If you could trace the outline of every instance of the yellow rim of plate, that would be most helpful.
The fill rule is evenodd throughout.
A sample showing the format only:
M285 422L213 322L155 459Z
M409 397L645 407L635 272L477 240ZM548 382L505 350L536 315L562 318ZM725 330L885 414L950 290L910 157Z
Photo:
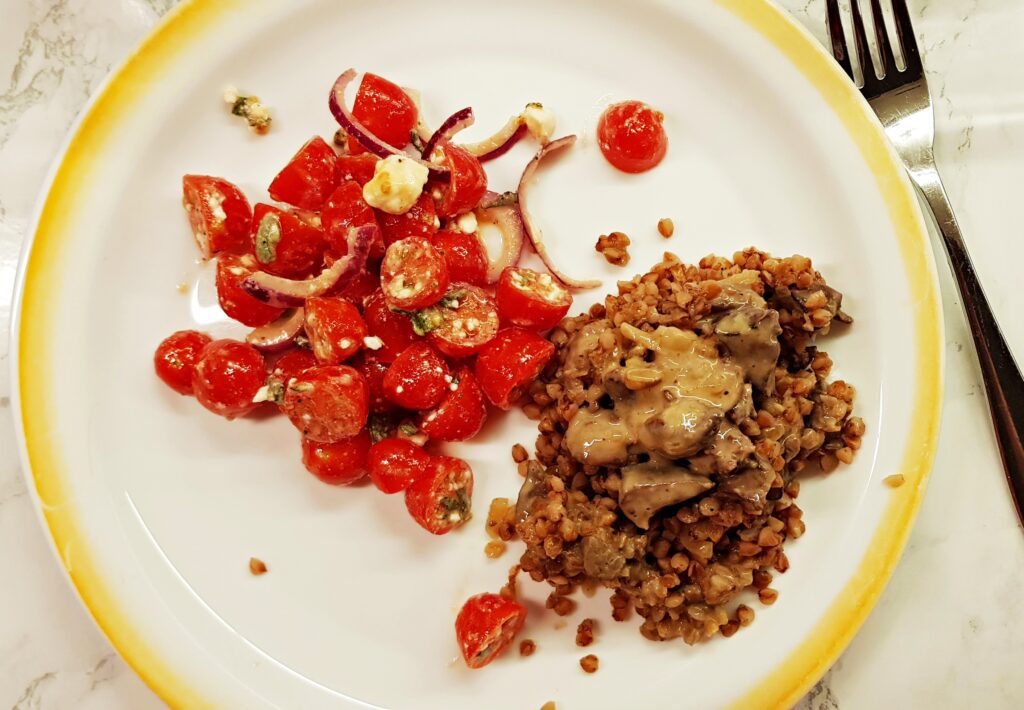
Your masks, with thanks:
M246 6L238 0L185 0L166 17L112 78L83 117L56 172L41 211L24 273L16 352L21 420L27 459L56 550L85 605L118 652L163 700L173 707L214 707L175 670L172 660L158 653L120 608L112 586L101 577L72 505L53 505L68 500L69 468L62 463L47 423L53 400L48 386L46 349L51 320L51 294L59 280L62 240L71 239L79 185L88 178L93 162L116 138L118 121L130 113L141 88L157 85L156 77L197 39L218 28L220 22ZM930 259L930 247L911 186L870 110L854 87L812 37L780 8L765 0L715 0L766 38L803 73L841 120L876 179L892 221L912 292L920 296L915 305L916 372L915 414L903 457L904 486L894 490L873 538L853 577L798 648L765 678L732 705L736 708L764 707L785 708L795 703L840 655L868 615L894 569L910 532L934 457L942 398L940 305Z

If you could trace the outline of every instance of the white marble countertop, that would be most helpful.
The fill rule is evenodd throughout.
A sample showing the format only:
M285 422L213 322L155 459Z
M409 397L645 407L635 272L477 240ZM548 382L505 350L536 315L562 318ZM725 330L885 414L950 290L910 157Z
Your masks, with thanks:
M17 458L9 403L8 326L14 275L34 200L65 132L96 85L175 0L0 0L0 253L0 558L3 564L0 603L0 706L21 710L55 708L155 708L161 703L116 655L75 598L37 520ZM1024 677L1018 668L1024 653L1024 539L1016 520L997 455L970 337L943 259L939 257L946 324L947 382L943 430L931 485L902 562L872 615L843 657L798 707L804 710L872 708L1024 708ZM1024 178L1024 4L1018 0L910 0L938 113L938 161L982 280L1017 356L1024 359L1024 323L1015 310L1024 306L1014 255L1024 255L1019 228L1012 218ZM783 0L782 4L823 40L823 0Z

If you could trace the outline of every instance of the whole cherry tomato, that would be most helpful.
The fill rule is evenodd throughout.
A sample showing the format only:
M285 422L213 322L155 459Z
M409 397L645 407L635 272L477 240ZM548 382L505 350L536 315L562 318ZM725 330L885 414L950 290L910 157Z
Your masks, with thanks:
M296 347L288 350L271 362L268 362L267 393L267 399L280 405L284 402L285 387L290 380L305 371L318 365L317 360L309 349Z
M215 281L219 305L226 315L242 324L252 327L265 325L275 320L283 313L284 309L269 306L253 297L242 287L242 283L259 268L256 261L251 255L238 256L230 254L221 254L217 259L216 277Z
M435 409L421 414L419 421L419 429L433 439L441 441L462 441L470 439L480 431L487 417L487 407L483 392L471 370L464 367L453 376L453 381L446 396Z
M309 439L330 443L353 437L365 426L368 415L368 391L366 383L361 374L351 367L343 365L329 365L306 370L290 380L285 387L285 397L282 409L296 427Z
M337 167L337 157L333 149L319 136L315 136L303 145L271 183L268 189L271 198L305 210L319 210L338 182Z
M463 657L468 667L478 669L490 663L508 648L515 636L523 628L528 610L519 602L491 593L483 593L470 598L464 605L457 616L455 625L456 635Z
M410 237L431 237L438 231L439 223L433 198L424 191L409 210L404 213L396 215L381 211L377 214L385 246L389 246L396 241Z
M487 190L487 175L478 159L460 147L448 143L439 145L436 150L442 164L446 165L450 171L450 178L446 185L441 186L442 196L437 208L438 214L447 218L461 214L477 207Z
M566 315L572 303L571 293L548 274L542 274L526 268L508 267L501 273L496 290L496 298L499 317L503 323L540 331L552 328Z
M605 158L615 167L624 172L637 173L651 169L661 162L667 152L668 140L663 126L664 114L639 101L627 101L609 106L600 117L597 130L599 146Z
M323 231L307 220L294 213L269 205L259 203L254 207L252 237L253 253L261 268L267 272L289 278L304 278L321 269L326 245Z
M376 487L386 494L392 494L405 490L418 478L428 471L431 460L430 455L419 446L405 439L393 438L385 438L373 445L368 456L368 465L371 480Z
M403 408L413 410L427 409L437 405L449 390L452 379L447 363L427 342L418 342L411 345L402 352L389 367L383 382L385 395L391 401Z
M352 115L366 128L377 137L396 148L404 148L411 141L411 132L417 123L418 113L414 102L399 86L375 74L366 73L357 92L352 109ZM350 138L349 145L351 151L354 141Z
M387 247L381 267L381 285L389 307L407 311L417 311L438 302L447 290L449 282L448 270L442 253L432 245L428 239L421 237L413 237L396 242Z
M319 442L304 437L302 444L304 466L320 480L331 485L349 485L363 479L368 473L367 456L371 445L369 433L364 428L354 436L331 443Z
M360 350L363 346L363 340L368 334L367 326L357 308L347 299L340 297L316 297L305 300L305 331L314 354L320 363L335 364L343 362Z
M509 409L534 381L554 355L556 349L550 342L533 332L517 327L502 329L480 352L475 365L475 373L482 389L490 402L501 409Z
M370 413L384 413L394 410L395 406L386 396L383 383L389 364L378 359L375 354L370 351L362 354L354 365L364 377L368 388L368 405Z
M192 372L192 382L193 392L199 402L210 411L230 419L247 414L258 406L253 400L266 381L266 366L262 353L247 343L225 339L210 342L204 347Z
M499 318L494 300L481 288L465 283L453 283L440 305L420 316L429 328L429 338L432 345L449 357L466 357L477 352L497 334L499 326Z
M420 526L435 535L445 534L465 523L470 517L473 475L469 465L461 459L445 456L438 456L433 458L424 475L416 479L405 491L405 503L410 514Z
M155 350L154 363L156 373L162 381L179 394L188 395L193 394L192 373L204 347L212 341L209 335L193 330L182 330L174 333L163 340Z
M221 252L240 254L247 252L249 247L249 232L252 219L252 210L245 196L237 186L222 178L199 175L184 175L183 180L183 202L195 240L204 258L209 258Z
M443 254L451 280L468 283L478 286L485 286L487 281L487 259L476 234L446 229L436 234L433 238L433 243Z
M379 338L382 342L382 346L374 352L376 358L383 362L392 362L404 349L421 339L415 334L411 321L407 316L391 311L382 290L378 290L367 298L364 304L364 317L370 335Z

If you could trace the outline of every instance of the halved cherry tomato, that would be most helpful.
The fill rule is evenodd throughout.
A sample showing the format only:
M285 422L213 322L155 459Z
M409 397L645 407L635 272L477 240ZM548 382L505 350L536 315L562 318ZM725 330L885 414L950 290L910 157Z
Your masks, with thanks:
M384 391L389 400L401 407L412 410L428 409L437 405L449 390L452 379L447 363L427 342L417 342L405 349L390 366L384 378Z
M326 245L324 235L306 215L299 215L259 202L254 209L252 235L253 253L262 269L270 273L290 278L304 278L321 269Z
M363 270L343 289L336 294L345 298L361 309L367 298L379 290L379 274L369 270ZM329 254L325 256L325 266L329 266L334 263L334 258Z
M502 329L479 353L475 366L475 373L482 389L490 402L501 409L509 409L537 377L555 354L554 345L534 332L517 327Z
M183 180L183 203L197 244L204 258L209 258L221 252L240 254L247 252L249 247L249 232L252 219L252 210L249 203L239 188L228 181L217 177L198 175L184 175Z
M355 365L356 369L363 375L368 387L368 404L370 413L384 413L395 409L395 405L386 397L383 382L389 365L368 352L364 352Z
M268 363L267 392L267 399L280 405L284 401L285 387L289 381L303 372L318 365L317 361L310 349L302 348L292 348L279 356L272 363Z
M381 267L381 285L388 305L393 308L409 311L416 311L434 304L444 295L449 283L448 270L442 253L432 245L427 238L406 238L387 247Z
M431 237L438 231L439 223L433 198L428 194L424 192L407 212L397 215L390 214L382 211L378 211L378 218L385 246L389 246L395 242L408 237Z
M457 616L455 625L456 635L464 660L469 668L478 669L490 663L508 648L516 635L524 625L528 610L519 602L491 593L483 593L470 598L464 605Z
M473 475L469 465L461 459L445 456L438 456L433 458L425 474L416 480L405 491L405 502L409 513L420 526L435 535L442 535L464 524L470 517Z
M418 478L428 472L431 459L430 455L419 446L405 439L393 438L389 437L381 440L371 447L368 457L368 464L371 480L376 487L386 494L392 494L405 490Z
M414 102L399 86L375 74L366 73L357 92L352 109L352 115L366 128L383 141L397 148L402 148L409 144L411 132L416 125L418 113ZM350 153L355 140L350 138L349 143Z
M347 253L348 228L372 224L377 222L374 210L364 201L361 187L354 181L344 181L330 195L324 205L321 214L321 220L330 255L336 258L343 256ZM384 253L383 241L371 245L370 259L379 259Z
M418 428L432 438L442 441L462 441L470 439L480 431L487 417L487 405L482 391L475 377L470 369L464 367L454 375L452 385L448 394L436 408L421 415Z
M477 206L487 190L487 175L478 159L460 147L450 144L443 144L436 149L441 153L442 163L450 169L450 178L448 184L441 187L443 195L437 209L438 213L443 217L449 218L473 209Z
M258 406L253 399L266 382L266 367L262 353L247 343L225 339L211 342L204 347L192 372L192 382L193 392L199 402L210 411L230 419L247 414Z
M382 342L382 346L374 352L374 356L380 361L390 363L406 348L419 340L408 317L390 310L382 291L378 289L364 301L364 316L370 335L379 338Z
M296 153L285 167L273 180L268 189L271 198L306 210L319 210L338 182L336 161L337 157L332 147L319 136L314 136Z
M552 328L566 315L572 303L572 296L569 291L549 275L524 268L508 267L501 273L496 290L496 298L499 316L503 323L540 331Z
M437 233L433 238L433 244L443 253L451 281L464 282L478 286L486 286L487 261L479 240L476 234L470 234L457 230L450 230L446 229Z
M453 283L440 306L430 310L432 328L429 333L430 342L442 353L455 358L466 357L477 352L497 334L499 325L497 308L491 296L482 289L467 283Z
M302 444L304 466L320 480L331 485L349 485L363 479L368 474L367 458L371 445L369 433L363 428L355 436L332 443L326 443L304 438Z
M316 297L305 300L305 331L314 354L320 363L335 364L343 362L360 350L363 346L363 340L368 334L367 326L357 308L349 301L340 297Z
M365 424L368 416L368 388L362 375L352 367L341 365L330 365L307 370L289 381L285 389L285 397L282 409L296 427L309 439L325 442L335 442L355 436Z
M192 373L201 353L205 346L212 341L209 335L193 330L180 330L165 338L157 347L154 357L154 364L157 376L178 394L189 395L193 394Z
M639 173L655 167L666 155L668 140L663 126L664 114L639 101L626 101L609 106L600 117L597 128L598 144L605 158L615 167L627 173Z
M255 259L250 255L239 256L228 254L222 254L218 257L215 282L220 307L229 317L247 326L256 327L268 324L280 316L284 309L269 306L255 298L242 288L242 284L258 267Z
M354 181L362 187L373 178L379 157L371 154L360 154L358 155L342 155L337 157L337 173L339 183L343 181Z

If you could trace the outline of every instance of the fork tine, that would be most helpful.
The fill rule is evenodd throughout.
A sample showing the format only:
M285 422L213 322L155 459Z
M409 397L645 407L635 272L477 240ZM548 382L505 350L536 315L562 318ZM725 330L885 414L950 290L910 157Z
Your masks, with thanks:
M854 75L845 37L838 0L826 0L827 10L827 27L831 40L833 56L849 77L853 79Z
M879 55L883 77L887 76L891 73L898 71L892 47L890 43L881 4L881 0L871 0L871 7L876 36Z
M923 74L923 70L914 30L912 24L909 11L905 0L892 0L893 11L896 29L899 36L907 72L919 76Z
M871 56L865 28L858 0L850 0L853 23L855 44L858 58L861 68L865 86L877 80L877 76Z

